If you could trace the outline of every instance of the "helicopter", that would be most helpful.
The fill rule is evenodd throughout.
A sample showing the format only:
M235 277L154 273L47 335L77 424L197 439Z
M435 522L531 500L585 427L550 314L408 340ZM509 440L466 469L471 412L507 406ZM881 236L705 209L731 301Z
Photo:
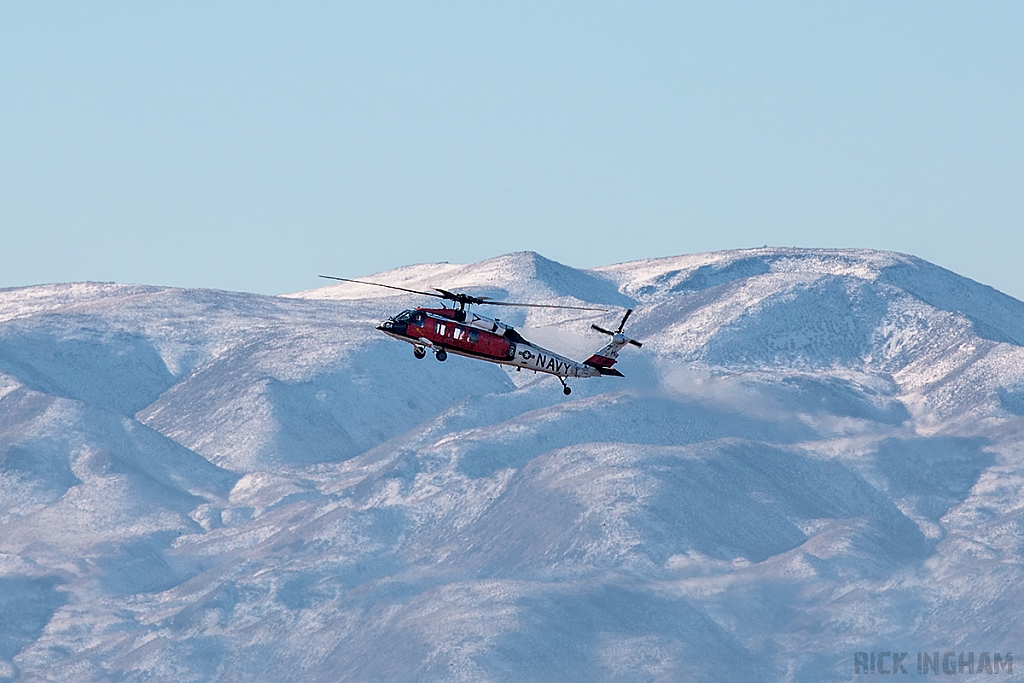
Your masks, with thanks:
M611 337L611 341L583 362L570 359L527 341L512 327L497 319L479 315L468 307L483 305L562 309L608 312L608 309L560 305L508 302L435 288L433 292L416 290L386 284L322 275L326 279L376 286L451 301L457 307L407 309L379 323L375 328L391 337L412 344L415 358L423 360L429 348L438 361L445 361L449 353L553 375L559 379L565 395L572 394L566 379L606 376L623 377L622 373L612 367L616 362L619 351L627 345L642 346L642 342L626 337L622 331L633 310L627 309L614 332L593 324L590 328Z

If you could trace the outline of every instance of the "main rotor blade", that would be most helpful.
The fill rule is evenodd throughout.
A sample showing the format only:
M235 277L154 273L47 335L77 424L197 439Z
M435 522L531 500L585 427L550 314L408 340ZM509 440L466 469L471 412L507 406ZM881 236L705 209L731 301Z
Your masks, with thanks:
M390 285L357 280L337 277L320 275L321 278L353 283L376 286L412 293L439 298L449 298L435 293L409 289Z
M480 302L485 305L502 306L530 307L539 308L564 309L594 311L606 312L610 309L602 309L598 308L556 305L536 304L512 302L490 301Z
M460 303L474 305L486 305L565 309L607 312L608 309L585 307L509 302L492 301L487 297L477 297L461 293L456 293L441 289L435 289L439 293L416 290L385 284L338 277L320 275L321 278L381 287L454 301Z

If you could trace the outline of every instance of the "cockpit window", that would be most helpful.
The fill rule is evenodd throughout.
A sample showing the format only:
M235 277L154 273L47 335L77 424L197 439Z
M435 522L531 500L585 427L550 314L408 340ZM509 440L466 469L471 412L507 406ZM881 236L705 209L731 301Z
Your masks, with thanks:
M395 317L395 322L407 322L410 318L413 311L407 310L402 312Z

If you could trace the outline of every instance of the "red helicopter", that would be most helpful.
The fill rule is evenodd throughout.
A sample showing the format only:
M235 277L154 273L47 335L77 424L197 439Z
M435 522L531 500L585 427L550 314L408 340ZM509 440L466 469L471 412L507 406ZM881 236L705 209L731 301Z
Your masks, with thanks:
M613 368L620 350L629 343L640 348L642 343L624 336L622 330L633 309L628 309L614 332L591 324L592 329L610 336L612 340L584 362L577 362L527 341L511 326L468 310L468 306L483 305L570 309L607 312L608 309L568 306L506 302L438 289L431 292L414 290L385 284L321 275L321 278L387 288L437 298L455 303L457 308L430 309L426 308L407 309L377 325L377 329L394 338L412 344L415 358L423 359L429 347L438 361L444 361L449 353L554 375L562 383L564 395L570 395L571 389L565 381L569 378L585 378L601 376L624 376Z

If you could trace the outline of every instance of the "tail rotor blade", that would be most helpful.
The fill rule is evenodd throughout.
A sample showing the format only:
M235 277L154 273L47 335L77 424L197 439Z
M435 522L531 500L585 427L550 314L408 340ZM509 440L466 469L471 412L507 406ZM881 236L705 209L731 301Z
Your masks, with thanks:
M630 339L629 341L628 339L628 343L634 345L638 347L642 347L642 342Z
M592 323L591 328L597 331L610 336L614 336L614 333L610 331L596 325Z
M630 316L634 309L628 309L620 322L620 323L615 333L621 333L627 320Z

